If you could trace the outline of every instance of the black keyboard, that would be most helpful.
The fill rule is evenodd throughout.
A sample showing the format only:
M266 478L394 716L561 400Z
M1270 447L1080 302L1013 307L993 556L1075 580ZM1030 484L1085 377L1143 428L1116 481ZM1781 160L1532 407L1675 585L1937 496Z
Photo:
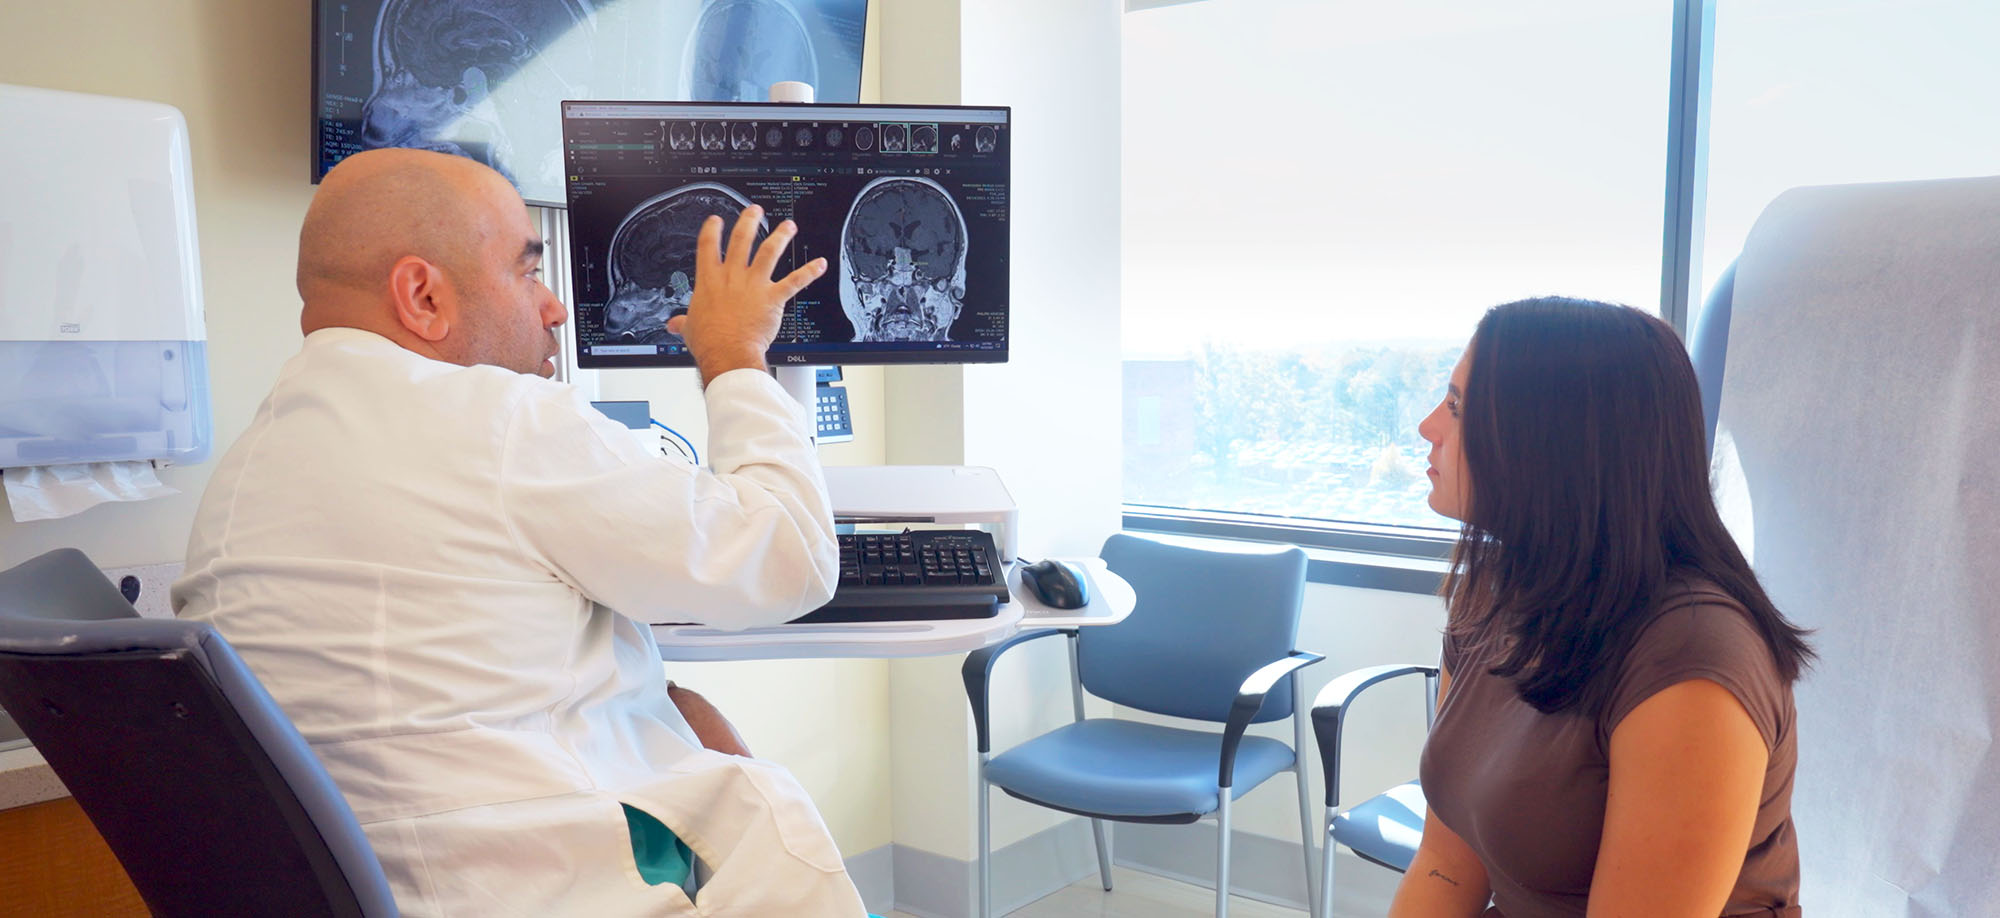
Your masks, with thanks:
M795 621L799 623L837 623L985 618L994 616L1010 597L1005 585L1004 569L990 533L978 530L909 530L899 533L839 534L840 580L833 598L826 605Z

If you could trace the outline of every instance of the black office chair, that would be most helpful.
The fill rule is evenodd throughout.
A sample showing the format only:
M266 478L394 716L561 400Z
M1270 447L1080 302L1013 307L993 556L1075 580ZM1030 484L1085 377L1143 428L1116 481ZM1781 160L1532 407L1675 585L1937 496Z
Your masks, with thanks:
M142 619L82 552L64 548L0 573L0 700L96 827L156 915L395 916L397 912L385 876L347 803L294 727L222 637L204 623Z
M1358 857L1400 873L1407 870L1421 840L1427 806L1419 782L1410 781L1363 801L1345 812L1339 812L1339 780L1344 722L1353 702L1365 689L1404 675L1423 675L1426 683L1426 726L1434 726L1440 670L1437 666L1412 664L1375 666L1346 673L1328 683L1316 697L1311 714L1317 746L1320 750L1326 799L1327 830L1321 855L1319 916L1333 915L1335 844L1344 844Z

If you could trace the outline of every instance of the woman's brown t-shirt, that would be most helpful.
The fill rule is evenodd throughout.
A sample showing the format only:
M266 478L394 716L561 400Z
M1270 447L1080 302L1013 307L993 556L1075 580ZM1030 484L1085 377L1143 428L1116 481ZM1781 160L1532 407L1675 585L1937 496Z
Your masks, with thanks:
M1630 711L1659 691L1683 681L1708 678L1737 697L1763 737L1770 756L1744 867L1722 915L1769 915L1797 904L1800 862L1789 806L1796 760L1795 711L1790 683L1780 677L1770 650L1741 605L1709 584L1675 588L1636 642L1620 670L1610 705L1596 719L1576 713L1542 714L1518 696L1511 680L1489 674L1498 657L1497 647L1462 646L1447 637L1443 662L1452 679L1421 760L1422 787L1434 815L1469 844L1485 866L1498 912L1509 918L1585 915L1605 814L1610 733Z

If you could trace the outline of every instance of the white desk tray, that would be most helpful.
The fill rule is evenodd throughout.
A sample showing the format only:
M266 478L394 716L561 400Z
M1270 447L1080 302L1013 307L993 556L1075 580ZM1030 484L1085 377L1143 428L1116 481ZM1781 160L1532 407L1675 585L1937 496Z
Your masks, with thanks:
M1018 565L1008 567L1008 586L1013 599L992 618L963 620L781 625L730 632L701 625L653 625L663 661L709 661L786 658L885 658L927 656L968 652L997 642L1022 629L1091 626L1117 623L1130 614L1137 600L1134 590L1096 558L1065 559L1084 568L1091 601L1081 609L1061 610L1046 607L1020 585Z

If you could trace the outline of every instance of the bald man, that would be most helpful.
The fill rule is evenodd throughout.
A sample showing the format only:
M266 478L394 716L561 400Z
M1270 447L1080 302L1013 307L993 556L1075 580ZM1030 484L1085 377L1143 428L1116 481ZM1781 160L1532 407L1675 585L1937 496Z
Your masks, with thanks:
M803 789L779 766L704 746L741 750L718 717L685 717L667 688L648 621L696 620L731 629L787 621L830 597L838 568L830 508L804 415L763 369L786 301L825 271L820 259L774 282L774 265L796 229L787 220L752 252L759 211L745 211L725 246L719 217L702 227L693 303L671 328L686 339L705 385L710 469L651 454L551 375L564 308L540 281L542 244L518 195L498 173L468 160L422 151L380 150L353 155L327 174L301 228L297 279L305 341L214 473L195 520L185 575L172 590L177 615L209 621L230 640L318 753L365 829L407 915L571 915L860 916L865 912L833 842ZM682 889L692 868L705 874L693 896Z

